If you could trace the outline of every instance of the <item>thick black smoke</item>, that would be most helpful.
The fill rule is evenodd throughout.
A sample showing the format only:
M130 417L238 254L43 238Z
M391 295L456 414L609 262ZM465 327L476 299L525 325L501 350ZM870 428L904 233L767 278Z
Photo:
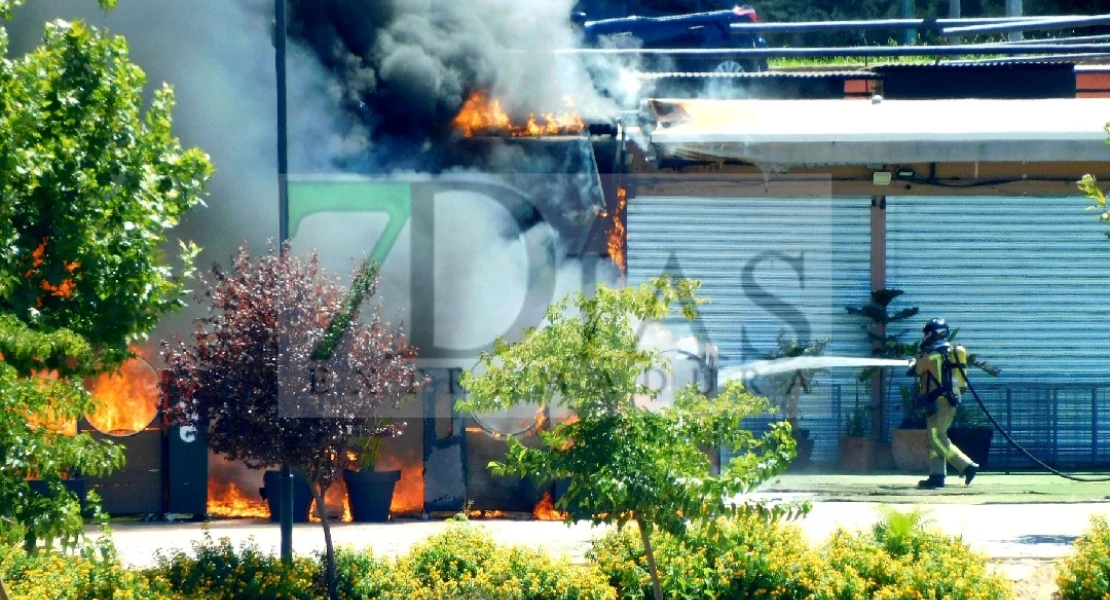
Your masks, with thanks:
M567 111L566 98L572 98L577 111L589 120L610 119L616 115L617 105L597 92L597 81L590 77L580 57L554 52L577 47L580 42L570 20L573 0L475 0L460 2L445 0L293 0L289 35L309 46L342 84L344 106L369 128L368 147L378 168L403 167L434 171L446 166L498 166L477 164L473 153L451 148L451 140L459 135L450 124L473 91L488 91L517 122L524 122L529 114L561 113Z
M515 105L539 112L573 94L581 109L607 107L577 66L543 53L513 55L507 50L531 36L557 48L574 42L571 30L554 26L566 22L567 0L537 0L514 6L503 0L475 0L456 7L445 1L397 0L397 8L380 0L306 0L293 6L288 60L289 156L292 175L307 177L390 172L502 172L514 176L509 182L542 198L546 218L587 224L596 174L588 144L526 140L459 140L449 124L465 91L447 93L457 81L459 90L484 88ZM199 147L210 154L217 171L208 188L207 206L189 212L175 236L204 246L200 267L226 262L244 240L259 252L278 235L275 66L272 33L274 0L121 0L116 10L105 16L92 0L37 0L21 7L9 27L13 58L41 44L45 22L56 18L81 19L126 38L133 60L147 73L150 90L167 81L178 94L173 127L185 145ZM510 215L488 202L458 194L438 203L435 232L406 231L382 267L381 299L389 317L414 320L411 297L422 293L410 279L411 250L436 237L436 258L424 267L436 271L437 336L446 344L484 343L504 330L523 298L531 264L526 247L555 247L553 265L563 266L557 258L577 249L579 233L552 232L545 222L534 226L531 215ZM345 275L350 272L385 228L378 215L324 215L305 220L293 242L296 251L319 250L326 266ZM435 57L435 103L417 106L401 88L403 76L386 67L414 54ZM164 321L151 341L193 331L192 320L204 312L196 305ZM571 267L559 269L559 295L578 289L577 276ZM420 18L439 24L436 36L406 37ZM466 34L486 40L468 57ZM539 25L555 13L562 21ZM465 19L463 7L482 18ZM473 28L445 35L454 26Z

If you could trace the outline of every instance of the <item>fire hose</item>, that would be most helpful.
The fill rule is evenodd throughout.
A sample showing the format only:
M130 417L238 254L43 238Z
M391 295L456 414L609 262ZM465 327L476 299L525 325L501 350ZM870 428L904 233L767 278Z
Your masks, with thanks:
M1060 471L1046 464L1016 442L1010 435L995 419L988 410L968 378L966 370L962 365L958 367L961 371L968 388L988 419L998 430L1012 446L1042 468L1058 476L1071 480L1079 482L1110 482L1110 477L1088 478L1082 478L1066 473Z

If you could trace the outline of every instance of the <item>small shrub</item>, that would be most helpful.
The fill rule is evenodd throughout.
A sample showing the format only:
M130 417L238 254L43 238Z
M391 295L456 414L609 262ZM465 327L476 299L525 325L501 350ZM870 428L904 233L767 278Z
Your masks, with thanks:
M881 518L872 526L872 538L884 548L889 555L900 556L910 552L915 552L920 549L914 544L927 537L921 534L926 534L933 522L925 510L916 507L908 512L901 512L889 506L883 505L877 508Z
M499 546L486 531L466 523L452 523L446 531L417 544L407 555L397 560L378 557L370 552L342 549L336 553L337 595L342 600L616 600L616 594L597 569L573 566L564 560L554 560L541 551ZM158 566L146 572L148 579L167 583L177 594L172 600L315 600L327 596L323 556L296 559L291 567L284 566L278 558L262 553L253 543L236 548L226 538L214 543L209 537L193 546L192 554L181 552L158 556Z
M961 539L930 531L924 512L916 510L904 514L883 507L883 517L871 532L851 534L844 531L836 531L824 545L822 552L829 569L845 577L843 589L853 591L854 597L881 600L899 600L903 598L943 598L947 600L1004 600L1014 597L1010 582L1001 576L990 572L987 556L972 551Z
M419 592L419 586L414 578L408 573L396 567L394 561L377 557L368 551L355 551L347 549L341 549L336 552L337 580L337 592L340 600L405 600L413 598ZM326 582L322 559L317 581L320 589L326 589Z
M1059 600L1086 600L1092 598L1104 598L1110 595L1110 524L1104 516L1097 515L1092 518L1090 526L1083 536L1074 543L1074 553L1062 561L1056 581L1059 589Z
M462 523L452 522L446 531L416 544L402 562L405 569L411 573L421 585L433 588L449 581L463 579L473 579L488 564L498 547L490 534L484 530Z
M906 598L943 598L947 600L1004 600L1012 597L1010 583L1002 577L989 573L987 558L971 551L961 540L929 532L924 512L899 513L889 510L874 530L856 534L838 530L823 546L810 547L798 526L752 516L718 521L715 528L694 525L683 538L661 535L652 537L664 592L668 598L730 599L748 598L828 600L900 600ZM608 534L596 543L589 555L624 599L636 600L653 597L643 549L638 531L630 528Z
M677 598L778 598L831 597L839 587L835 574L825 573L818 553L809 547L798 527L752 515L716 521L714 528L696 524L681 538L664 534L653 535L652 542L665 596ZM589 555L624 599L649 598L653 596L643 545L638 531L629 527L609 534L596 542Z
M168 555L160 553L156 556L156 566L146 572L148 578L167 581L183 598L213 600L315 600L326 595L326 588L318 588L316 582L319 565L315 560L299 557L289 566L284 565L280 559L263 552L253 542L236 549L226 537L215 542L206 534L204 541L193 543L193 556L179 550Z
M137 572L125 569L114 556L98 560L89 555L79 556L51 553L28 554L24 549L0 546L0 571L13 600L172 600L174 597L167 582L158 578L148 578Z
M616 600L617 594L596 567L581 567L570 564L566 559L554 559L542 551L519 547L498 547L488 532L466 523L451 523L447 531L431 538L413 548L398 564L400 569L411 574L414 582L422 588L421 598L431 600Z

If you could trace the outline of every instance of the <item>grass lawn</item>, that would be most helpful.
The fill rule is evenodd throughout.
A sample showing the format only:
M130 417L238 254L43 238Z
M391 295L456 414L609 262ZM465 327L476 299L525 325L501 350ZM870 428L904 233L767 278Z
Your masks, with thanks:
M961 477L950 475L943 490L919 490L916 486L921 476L906 474L822 474L800 473L779 476L761 488L760 492L812 494L813 500L897 503L949 503L972 504L1015 503L1065 503L1110 501L1110 483L1085 483L1068 480L1054 475L1028 472L986 472L978 474L971 486L965 486ZM1104 477L1108 474L1087 474L1075 474L1090 477Z

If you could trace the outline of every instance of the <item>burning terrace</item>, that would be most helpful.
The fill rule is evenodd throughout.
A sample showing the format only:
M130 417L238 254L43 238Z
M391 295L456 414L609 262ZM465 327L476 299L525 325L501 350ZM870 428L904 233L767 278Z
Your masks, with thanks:
M459 113L451 124L467 138L482 136L501 137L505 136L516 137L574 136L585 133L587 126L576 111L573 99L569 98L564 99L565 109L562 113L549 112L538 117L531 112L525 120L515 120L504 110L500 101L492 98L485 92L475 92L468 99Z
M652 223L691 227L690 239L729 239L738 234L720 229L730 224L705 212L716 199L734 203L737 198L773 199L789 211L798 198L821 193L833 201L882 212L887 197L913 196L922 208L951 197L978 195L1073 195L1075 179L1088 172L1107 178L1104 122L1110 111L1110 98L982 99L927 100L851 98L807 100L650 100L616 127L602 133L575 114L571 102L564 113L510 117L495 99L476 93L453 122L462 145L471 149L515 144L540 165L531 175L550 174L552 164L590 186L575 185L580 213L599 219L568 217L558 224L561 235L594 240L580 252L613 261L634 284L676 243L674 233L653 234ZM236 468L203 449L203 433L161 426L149 385L155 376L138 362L120 380L98 381L92 388L99 397L120 399L107 404L114 408L81 424L116 437L127 449L128 465L121 473L96 483L109 511L118 514L185 514L266 519L270 511L259 490L264 487L261 474ZM394 518L449 516L468 508L476 518L558 518L552 506L560 487L491 477L485 465L503 455L507 444L473 416L453 411L462 394L457 378L470 364L426 366L433 383L416 403L418 418L407 416L409 431L386 447L383 467L402 471L391 509ZM874 236L853 273L865 276L835 289L867 290L885 284L886 251ZM537 443L537 432L552 425L552 415L538 414L516 435L526 443ZM350 518L342 485L336 485L328 499L329 512L344 521ZM708 321L709 337L734 339L735 318ZM735 361L741 349L723 346L722 366ZM886 223L872 213L871 231L881 231ZM705 269L694 260L687 275L696 276ZM539 145L559 149L545 156ZM713 283L716 270L703 275ZM868 232L866 218L857 231ZM844 354L867 352L853 347Z

